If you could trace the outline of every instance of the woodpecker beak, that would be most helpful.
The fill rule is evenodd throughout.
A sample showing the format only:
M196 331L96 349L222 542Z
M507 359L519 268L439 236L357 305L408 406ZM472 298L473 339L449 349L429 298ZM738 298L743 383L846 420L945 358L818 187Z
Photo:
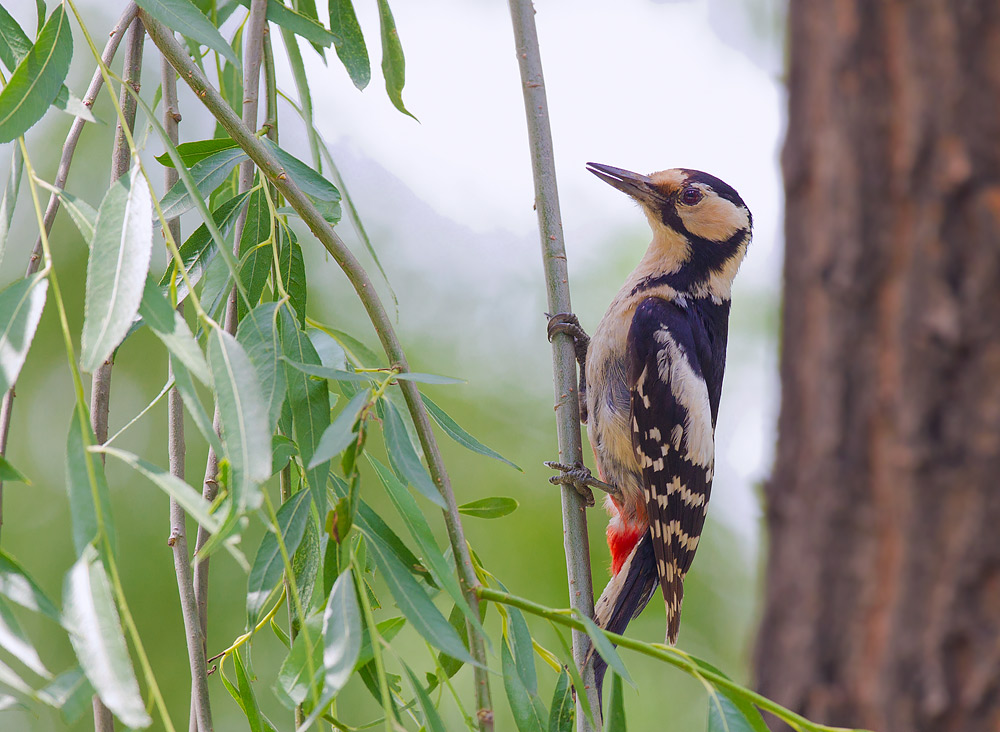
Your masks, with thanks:
M650 204L662 204L664 200L663 195L658 191L649 177L623 169L607 165L595 163L586 163L586 169L605 182L641 203Z

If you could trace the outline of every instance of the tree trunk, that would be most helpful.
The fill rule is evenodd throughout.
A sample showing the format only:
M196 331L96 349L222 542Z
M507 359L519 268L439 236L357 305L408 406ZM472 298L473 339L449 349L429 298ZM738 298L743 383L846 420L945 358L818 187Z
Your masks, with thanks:
M789 129L783 159L787 201L781 409L776 466L767 491L768 553L766 601L755 661L759 690L819 722L889 732L979 732L1000 729L1000 4L995 0L793 0L790 7Z

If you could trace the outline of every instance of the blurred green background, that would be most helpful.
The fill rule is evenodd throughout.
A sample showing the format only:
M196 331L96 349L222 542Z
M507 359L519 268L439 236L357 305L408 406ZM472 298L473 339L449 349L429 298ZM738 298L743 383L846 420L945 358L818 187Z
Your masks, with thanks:
M363 95L346 86L334 54L325 68L313 53L310 73L320 121L399 299L399 327L414 370L464 377L468 384L425 390L470 432L524 469L523 473L465 450L439 434L459 503L501 494L518 499L520 509L504 520L465 519L466 535L485 564L513 592L552 607L568 605L559 498L541 461L557 458L549 349L544 336L545 306L520 97L505 4L440 2L421 9L393 5L408 64L405 98L421 125L392 111L377 77ZM756 238L734 296L728 369L719 424L719 463L711 510L698 559L687 581L680 646L746 682L755 616L760 535L756 484L766 475L773 447L777 394L776 368L780 202L776 152L781 130L781 2L625 3L605 31L615 44L596 43L605 6L562 2L539 8L539 30L548 79L558 162L563 170L563 205L575 310L590 331L649 241L645 222L622 196L583 173L586 159L647 170L680 165L704 168L735 184L755 211ZM73 395L54 307L49 303L19 382L8 456L33 482L4 486L2 547L22 562L53 598L60 598L62 578L74 559L62 469ZM187 727L188 663L167 536L167 500L157 489L119 463L108 464L125 590L176 726ZM625 689L630 729L703 730L707 712L706 693L697 682L650 659L624 654L638 690ZM149 333L139 332L120 349L112 378L111 433L118 430L159 392L167 376L162 347ZM345 279L306 232L299 232L308 263L310 316L376 346L377 341ZM230 557L213 559L209 630L209 653L221 651L244 630L246 576ZM63 213L51 233L56 265L75 331L81 326L87 248ZM86 130L66 188L96 206L105 188L112 126ZM266 631L252 644L257 692L266 713L284 730L292 720L269 691L284 648ZM115 441L158 465L166 465L166 408L163 402ZM743 73L768 90L724 136L705 121ZM3 285L20 275L37 232L26 186L0 273ZM53 113L27 139L35 168L51 181L70 118ZM64 634L25 613L18 614L49 668L59 673L73 662ZM649 91L631 102L613 101L614 86L572 67L579 52L597 56L610 75ZM338 717L355 724L379 715L379 710L361 683L353 682L338 698ZM68 728L57 714L34 708L0 712L2 729L53 730ZM608 577L604 511L597 507L589 515L594 584L598 593ZM217 679L212 679L213 709L218 730L241 729L247 722ZM671 75L642 76L647 56L686 77L704 74L690 97L668 95ZM627 632L646 641L663 641L663 604L654 600ZM182 140L211 137L212 124L182 90ZM407 628L391 646L419 668L432 668L424 642ZM94 0L80 4L99 44L119 8ZM282 111L282 145L307 159L301 128L286 105ZM407 534L370 474L363 495L401 535ZM206 451L192 426L187 455L188 482L200 484ZM79 32L71 80L81 94L93 67ZM159 81L159 57L147 42L143 94L150 100ZM500 677L493 677L498 730L512 727ZM245 534L242 549L252 559L264 528L255 520ZM559 647L549 625L528 619L534 635L547 648ZM30 28L35 3L15 0L11 12ZM538 663L542 696L547 704L557 675ZM705 51L700 61L672 51L671 39L689 38L684 45ZM471 675L464 669L455 680L464 704L471 703ZM376 39L378 21L358 4L362 27ZM114 116L104 97L94 110L105 122ZM441 544L447 545L442 521L429 507ZM499 618L491 609L486 627L498 638ZM635 39L614 36L615 23L635 31ZM641 48L624 60L610 46ZM89 712L69 729L90 729ZM338 229L355 246L357 239L345 222ZM438 54L451 52L451 67L437 65ZM458 728L452 705L446 703L446 721ZM386 593L381 619L395 614ZM146 158L162 151L151 135ZM279 75L279 86L293 92L288 75ZM653 47L641 34L664 40ZM464 57L472 42L482 49ZM467 72L480 82L463 84Z

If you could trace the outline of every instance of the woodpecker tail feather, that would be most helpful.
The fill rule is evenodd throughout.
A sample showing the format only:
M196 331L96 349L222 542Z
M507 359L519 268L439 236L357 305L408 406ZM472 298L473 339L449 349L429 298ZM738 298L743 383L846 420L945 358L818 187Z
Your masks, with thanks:
M642 611L651 599L658 585L655 556L651 536L648 532L641 538L613 578L609 581L595 607L595 621L602 629L619 634L623 633L628 623ZM603 681L607 668L605 660L591 648L590 654L594 655L595 682L600 699Z

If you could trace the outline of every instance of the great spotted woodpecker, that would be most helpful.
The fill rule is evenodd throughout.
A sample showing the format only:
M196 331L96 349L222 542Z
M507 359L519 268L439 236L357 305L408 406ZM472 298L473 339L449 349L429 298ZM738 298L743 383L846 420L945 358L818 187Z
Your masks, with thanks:
M671 169L646 176L606 165L589 163L587 170L640 203L654 234L648 250L611 304L590 341L573 314L558 314L549 320L549 338L561 331L574 337L581 366L581 419L586 423L600 478L595 480L583 465L548 464L562 471L551 482L572 484L593 502L590 486L609 492L605 504L611 516L607 531L613 576L596 604L595 617L600 627L619 633L647 605L659 583L666 605L666 641L677 642L684 579L695 555L705 518L714 471L714 434L725 365L731 285L751 241L752 216L735 189L712 175L689 169ZM595 658L599 689L605 665Z

